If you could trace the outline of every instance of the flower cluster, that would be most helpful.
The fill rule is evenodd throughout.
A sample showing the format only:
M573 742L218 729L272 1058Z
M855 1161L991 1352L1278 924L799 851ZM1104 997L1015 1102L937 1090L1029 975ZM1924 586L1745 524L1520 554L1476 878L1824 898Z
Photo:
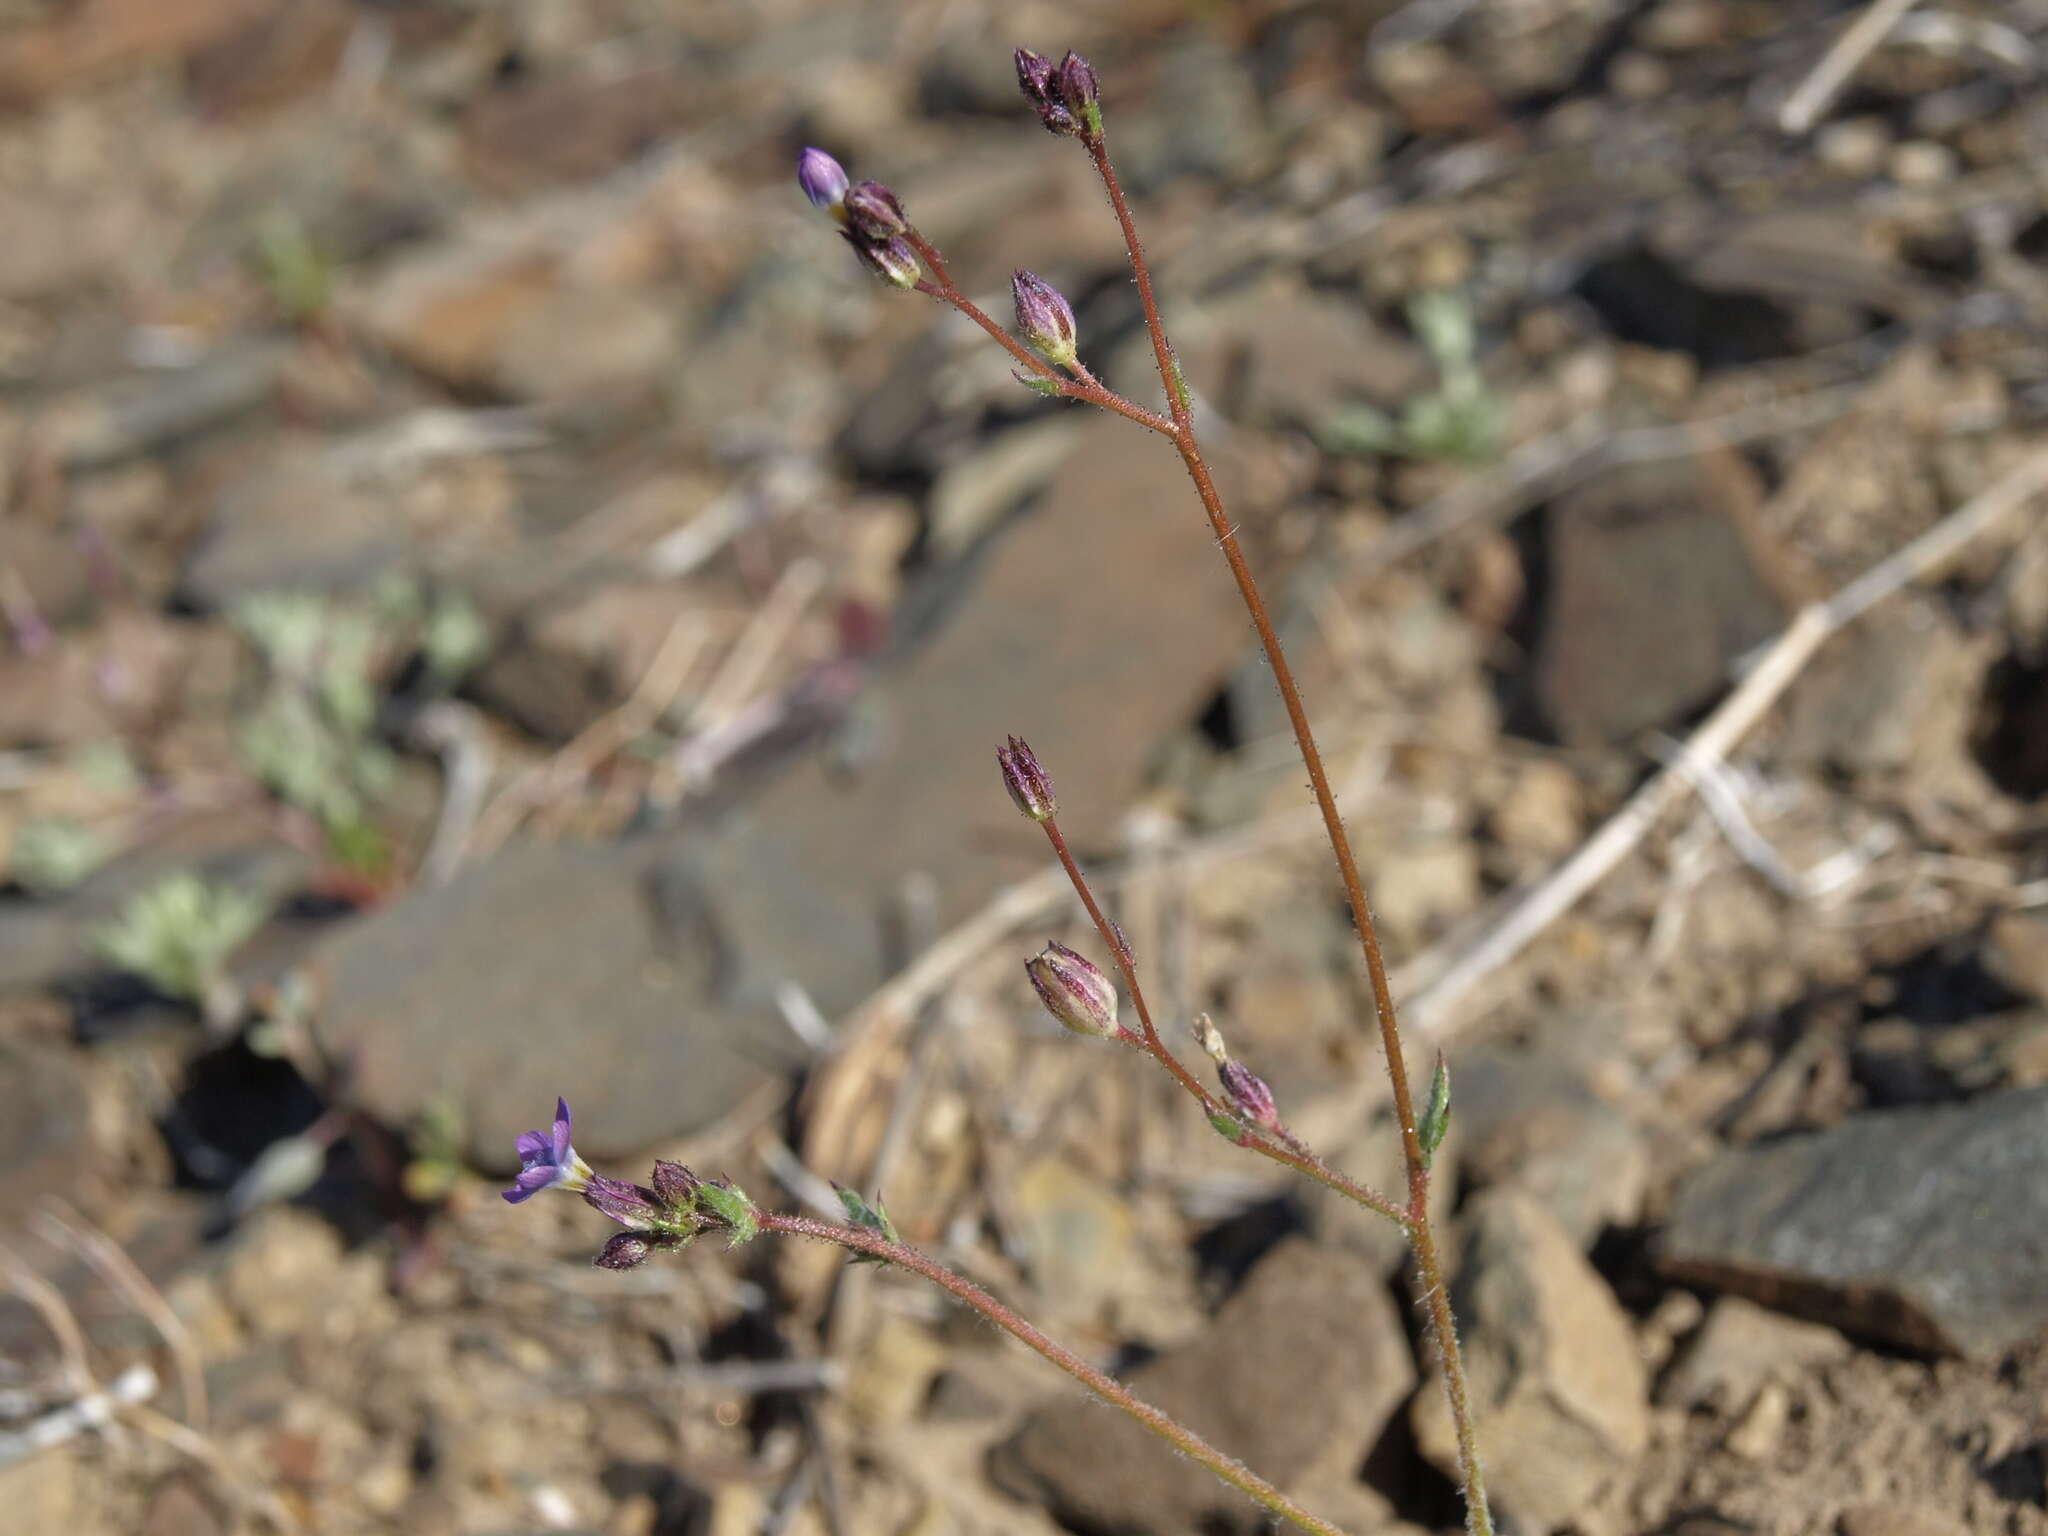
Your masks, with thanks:
M876 181L851 182L845 169L834 157L819 148L807 147L798 156L798 182L813 206L829 211L840 224L842 235L865 267L883 280L902 288L914 288L922 276L922 266L907 235L912 228L899 199L888 187Z
M565 1100L559 1099L551 1132L523 1132L515 1142L521 1166L512 1188L502 1192L507 1202L517 1204L546 1189L556 1188L581 1195L586 1203L626 1229L609 1240L593 1261L600 1267L623 1270L635 1267L657 1250L680 1249L705 1230L725 1230L732 1246L754 1237L759 1220L745 1193L727 1182L705 1180L678 1163L656 1160L647 1186L597 1175L571 1145L572 1117Z
M1058 135L1080 137L1085 143L1101 139L1102 130L1096 74L1086 60L1070 49L1057 65L1038 53L1020 48L1013 54L1020 88L1048 131Z

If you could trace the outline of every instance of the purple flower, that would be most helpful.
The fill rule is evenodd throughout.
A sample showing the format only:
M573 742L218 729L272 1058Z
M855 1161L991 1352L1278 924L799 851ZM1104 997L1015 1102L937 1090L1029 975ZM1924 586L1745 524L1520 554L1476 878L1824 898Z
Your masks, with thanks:
M653 1225L663 1214L654 1191L627 1182L592 1173L583 1192L585 1202L609 1218L627 1227L641 1228Z
M1055 941L1026 963L1027 974L1047 1011L1061 1024L1075 1033L1109 1039L1122 1038L1126 1033L1117 1022L1118 998L1115 986L1108 976L1080 953Z
M1014 50L1014 60L1020 89L1046 129L1056 135L1069 136L1077 134L1081 126L1062 99L1058 68L1048 59L1027 49Z
M1056 815L1057 807L1052 780L1031 749L1021 738L1011 735L1006 746L997 748L998 763L1006 789L1019 810L1034 821L1044 822Z
M1275 1097L1266 1082L1235 1059L1225 1059L1219 1066L1220 1079L1233 1105L1252 1123L1267 1131L1278 1131L1280 1124Z
M551 1134L535 1131L521 1133L515 1142L522 1167L513 1187L502 1193L509 1203L520 1203L543 1189L561 1187L580 1193L589 1186L593 1171L571 1145L571 1114L565 1100L558 1098L557 1111Z
M847 189L842 200L845 219L864 239L879 243L903 234L910 226L901 202L890 188L869 179Z
M1059 291L1036 274L1020 269L1013 274L1013 296L1018 330L1047 360L1060 367L1073 367L1077 358L1077 322L1071 305Z
M798 162L798 178L800 186L814 206L821 208L835 208L840 205L849 186L849 177L839 162L832 155L814 147L807 147L801 151Z
M922 269L915 252L905 240L899 237L880 242L869 241L850 229L840 231L862 264L874 275L895 286L906 289L914 288L922 276Z

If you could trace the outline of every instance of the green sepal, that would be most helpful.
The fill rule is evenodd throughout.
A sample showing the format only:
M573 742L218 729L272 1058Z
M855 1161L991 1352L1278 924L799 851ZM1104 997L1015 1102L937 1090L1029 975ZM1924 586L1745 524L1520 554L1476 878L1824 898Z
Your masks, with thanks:
M1447 1132L1451 1107L1450 1083L1446 1059L1439 1051L1425 1108L1418 1127L1418 1135L1425 1168L1429 1167Z
M1033 392L1049 397L1058 397L1061 392L1061 385L1059 381L1041 376L1028 377L1018 373L1018 381Z
M702 1207L708 1210L729 1233L728 1247L734 1247L752 1240L759 1232L758 1218L753 1202L736 1186L706 1181L697 1193Z
M875 1232L890 1242L900 1242L900 1237L879 1198L871 1204L855 1190L836 1185L835 1189L852 1225ZM890 1262L880 1254L855 1254L852 1263L886 1264Z
M1207 1118L1212 1129L1229 1141L1237 1145L1244 1145L1249 1139L1249 1133L1241 1123L1229 1115L1221 1113L1211 1113Z

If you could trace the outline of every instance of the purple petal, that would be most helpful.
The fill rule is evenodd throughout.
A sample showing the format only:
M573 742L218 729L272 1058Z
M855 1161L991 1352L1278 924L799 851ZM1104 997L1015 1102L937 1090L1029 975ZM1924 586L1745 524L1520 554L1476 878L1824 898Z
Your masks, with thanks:
M542 1160L547 1154L551 1144L549 1137L544 1133L537 1131L519 1133L515 1143L522 1166L529 1166Z
M824 151L809 146L801 152L798 162L798 177L801 188L814 206L821 208L833 207L840 203L849 186L849 178L840 163Z
M515 1179L514 1187L503 1192L503 1198L509 1203L518 1204L559 1181L559 1169L543 1164L522 1169Z
M557 1112L553 1127L553 1142L554 1160L557 1165L565 1165L570 1155L571 1141L571 1114L565 1099L558 1098Z

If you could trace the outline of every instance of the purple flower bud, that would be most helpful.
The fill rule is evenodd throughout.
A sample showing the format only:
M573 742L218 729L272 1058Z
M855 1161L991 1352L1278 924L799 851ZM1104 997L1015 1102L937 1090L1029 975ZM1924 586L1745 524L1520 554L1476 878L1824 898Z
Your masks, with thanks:
M837 208L842 202L849 186L849 178L841 164L827 152L808 146L800 152L798 163L798 178L800 186L813 205L820 208Z
M852 230L842 231L861 263L873 274L892 285L906 289L914 288L922 276L922 269L914 250L900 237L878 242L866 240Z
M645 1261L653 1250L654 1244L644 1235L634 1232L622 1232L613 1236L592 1262L597 1266L613 1270L626 1270L636 1267Z
M1057 75L1058 97L1081 126L1085 136L1099 132L1098 83L1094 70L1083 57L1070 50L1062 58Z
M694 1209L701 1180L687 1167L668 1160L656 1160L653 1166L652 1183L657 1198L670 1214L681 1214Z
M1070 947L1051 941L1046 949L1026 963L1027 973L1044 1006L1058 1022L1075 1033L1109 1039L1118 1037L1122 1032L1117 1020L1119 1002L1115 985L1103 971Z
M1219 1076L1227 1095L1235 1108L1253 1123L1270 1132L1278 1130L1280 1122L1274 1097L1268 1085L1236 1059L1229 1059L1219 1065Z
M1042 55L1021 48L1016 50L1014 56L1020 89L1047 129L1057 135L1072 136L1079 132L1080 125L1061 99L1055 66Z
M867 240L881 242L903 234L910 226L899 199L884 184L869 180L854 185L844 193L843 205L849 225Z
M627 1182L593 1174L583 1192L584 1201L604 1215L628 1227L644 1227L651 1224L663 1214L653 1192Z
M998 762L1007 791L1019 810L1027 817L1038 822L1047 821L1057 814L1057 806L1051 779L1030 748L1020 737L1009 736L1006 746L997 749Z
M595 1176L571 1144L571 1114L565 1100L558 1098L557 1113L550 1133L531 1131L519 1134L515 1142L521 1166L513 1187L502 1193L508 1203L520 1203L544 1189L558 1187L574 1192L583 1192Z
M1035 274L1024 270L1013 272L1013 296L1018 330L1047 360L1060 367L1072 367L1077 359L1077 325L1072 307L1060 292Z

